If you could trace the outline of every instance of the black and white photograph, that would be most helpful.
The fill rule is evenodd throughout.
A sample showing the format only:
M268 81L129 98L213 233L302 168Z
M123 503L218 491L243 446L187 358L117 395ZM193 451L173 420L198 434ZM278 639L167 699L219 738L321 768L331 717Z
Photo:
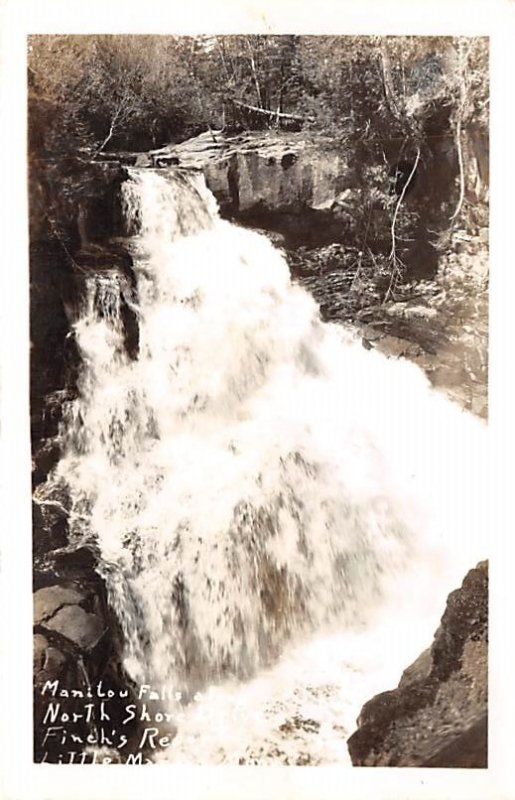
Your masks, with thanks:
M481 38L388 37L79 35L29 37L28 52L31 244L31 406L34 493L35 759L72 763L169 760L180 763L483 767L487 766L487 558L480 473L487 406L488 181L488 41Z
M348 775L395 775L398 767L480 776L493 764L489 722L489 565L494 554L490 374L490 153L490 35L287 32L206 32L200 31L110 32L30 32L24 37L27 261L28 393L31 499L31 559L23 590L32 584L32 677L30 761L53 774L108 774L130 765L132 774L217 766L245 774L248 767L302 775L337 767L331 796L340 796Z

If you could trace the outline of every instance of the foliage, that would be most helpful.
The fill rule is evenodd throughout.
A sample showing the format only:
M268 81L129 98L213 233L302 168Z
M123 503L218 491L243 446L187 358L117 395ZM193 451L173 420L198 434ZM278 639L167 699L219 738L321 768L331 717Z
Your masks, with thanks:
M35 143L51 153L95 143L95 147L147 147L186 137L211 125L220 128L231 123L231 102L236 101L271 112L270 125L274 124L273 113L297 114L304 119L305 125L346 137L380 140L386 134L420 136L422 121L432 103L439 102L453 108L455 117L487 121L488 89L486 71L487 50L484 40L451 39L447 37L372 37L251 35L194 37L131 35L31 36L29 43L29 97L32 127L41 129Z
M484 228L481 236L471 237L459 228L452 233L452 241L445 243L446 252L442 253L438 272L432 280L403 282L398 284L390 297L385 300L385 291L390 275L387 256L378 256L341 245L333 245L315 250L304 248L287 254L294 278L313 293L319 304L323 319L351 323L361 329L365 338L394 337L393 341L405 342L404 350L434 379L433 371L454 399L484 417L487 412L488 353L488 251Z
M391 279L391 267L387 255L380 253L375 253L369 248L364 251L358 248L336 243L314 249L302 247L287 252L287 258L294 278L312 293L320 306L322 315L325 320L356 323L365 322L377 323L384 319L385 311L384 305Z
M407 352L415 345L415 360L431 374L436 369L445 387L455 399L482 416L487 414L488 346L488 251L484 228L480 236L471 237L462 229L455 229L451 242L446 240L437 274L432 280L400 282L389 298L385 299L385 291L389 281L390 269L387 257L336 244L314 250L303 248L286 254L295 279L311 291L319 303L323 319L351 323L361 329L365 338L391 336L397 341L404 341Z
M472 268L474 259L456 255L457 236L470 226L471 210L466 197L467 166L464 160L462 136L467 125L488 129L488 40L450 37L298 36L250 35L216 36L29 36L28 68L30 156L61 159L67 154L90 154L112 149L143 150L188 138L209 128L276 127L291 114L307 129L325 133L355 154L356 186L342 216L352 233L352 242L311 251L303 247L287 254L294 273L316 295L327 318L371 324L387 332L403 324L403 335L417 334L417 318L431 319L434 336L445 330L458 341L470 327L467 353L477 353L469 370L480 375L486 360L486 281L476 283ZM449 134L459 162L458 198L447 229L440 238L441 268L434 281L406 283L405 253L417 221L415 212L407 209L385 153L385 142L398 140L400 156L417 169L425 157L431 136Z
M204 126L189 130L194 112L200 117L204 113L196 86L190 79L189 67L192 59L191 40L149 36L32 36L29 45L29 99L31 143L39 151L48 154L76 151L80 148L94 145L95 149L102 149L109 143L116 146L151 147L165 139L196 132Z

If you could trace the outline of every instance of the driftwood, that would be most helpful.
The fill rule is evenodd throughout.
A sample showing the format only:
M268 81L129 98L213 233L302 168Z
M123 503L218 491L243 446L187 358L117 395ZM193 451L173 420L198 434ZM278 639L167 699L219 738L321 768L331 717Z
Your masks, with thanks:
M284 119L300 123L305 121L304 117L283 112L269 110L250 105L237 100L232 99L230 102L239 107L247 110L267 117L273 119Z
M224 108L224 120L230 119L229 126L240 123L253 129L260 129L274 127L280 127L292 130L300 130L305 121L312 121L312 118L305 118L297 114L292 114L277 110L271 110L252 105L235 99L231 99L226 101ZM229 112L226 116L225 112L225 108Z

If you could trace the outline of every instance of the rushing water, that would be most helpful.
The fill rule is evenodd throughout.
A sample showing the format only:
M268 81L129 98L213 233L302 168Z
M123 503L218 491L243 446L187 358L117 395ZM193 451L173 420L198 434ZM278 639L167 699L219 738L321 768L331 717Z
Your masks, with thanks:
M125 666L135 681L156 685L177 685L201 695L182 709L176 740L165 758L180 761L248 763L326 763L346 761L345 738L352 732L357 710L373 694L396 684L404 667L430 642L448 593L484 553L484 433L481 424L430 390L418 368L363 349L350 330L320 322L317 306L307 292L291 283L286 262L266 238L219 219L215 202L199 177L171 171L134 170L123 188L126 216L131 229L137 284L135 292L119 274L91 277L84 309L75 329L84 364L77 398L68 412L64 454L56 476L67 483L72 497L72 529L75 540L93 542L100 550L110 598L125 635ZM125 350L121 300L133 309L139 324L139 355L131 359Z

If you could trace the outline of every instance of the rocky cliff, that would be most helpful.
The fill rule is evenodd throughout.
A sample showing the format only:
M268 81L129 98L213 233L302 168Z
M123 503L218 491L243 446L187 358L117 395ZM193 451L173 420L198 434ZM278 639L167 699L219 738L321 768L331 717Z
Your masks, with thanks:
M203 171L207 184L219 202L222 214L242 222L282 233L290 246L305 244L313 246L336 242L379 250L389 247L391 213L385 209L385 197L398 195L403 185L404 172L414 166L404 145L394 138L372 143L341 140L305 131L294 133L273 131L231 134L209 131L188 141L143 154L128 156L128 161L141 166L178 165ZM432 275L436 267L436 254L431 242L437 232L446 229L458 195L457 185L458 165L454 142L448 127L448 119L444 116L427 119L428 132L423 154L403 203L408 216L414 215L410 231L412 240L403 257L413 277ZM467 198L472 202L477 201L486 181L484 157L488 147L484 137L473 131L465 137L470 163L476 164L475 196Z
M65 490L46 484L47 477L59 459L61 446L59 428L66 405L75 397L81 358L74 340L73 325L83 298L88 275L107 270L118 270L132 280L131 257L115 240L121 224L120 187L127 174L119 164L94 164L72 159L58 162L31 162L30 176L31 419L34 500L32 510L33 523L34 599L34 756L37 761L58 761L63 748L56 734L48 736L49 727L54 727L49 709L55 698L44 685L58 686L58 692L94 691L99 682L112 691L132 690L120 664L120 634L108 604L104 583L96 570L96 553L70 542L68 519L69 505ZM80 718L64 727L83 742L101 732L99 700L93 697L91 719ZM58 730L62 714L70 716L84 708L84 701L57 694L58 715L54 724ZM77 753L86 748L77 746Z
M432 645L404 672L397 688L378 695L364 705L357 722L358 728L348 741L348 749L354 766L458 767L487 768L487 710L488 688L487 682L488 642L488 562L482 562L468 573L461 587L450 595Z
M370 247L377 253L390 246L391 211L384 206L388 196L395 202L414 163L410 149L396 138L375 142L345 140L305 131L297 132L272 131L232 134L216 131L208 131L188 141L144 153L121 153L102 156L111 164L115 162L144 167L180 167L202 170L208 186L219 203L222 215L243 223L282 233L289 246L307 245L314 246L344 241L347 246ZM427 277L435 273L437 258L433 243L438 233L447 229L459 196L458 179L459 168L456 147L447 116L442 110L426 119L427 136L422 145L422 156L417 164L416 173L403 199L403 207L409 222L409 239L403 257L412 277ZM488 141L483 133L472 129L463 132L463 146L468 167L466 198L470 205L481 204L488 195Z
M110 686L131 687L120 665L120 635L110 611L103 581L97 572L96 553L70 543L68 527L68 501L64 492L47 492L45 480L60 456L59 426L66 403L74 398L81 359L74 341L73 324L90 274L116 269L130 285L134 283L131 257L124 244L125 232L119 190L127 175L126 166L201 169L225 216L275 232L292 246L337 241L358 242L363 226L362 212L363 168L373 177L375 154L358 167L358 158L341 143L303 133L264 133L229 137L209 132L189 142L145 154L118 154L93 162L81 158L53 163L32 163L30 175L31 368L31 418L34 493L33 530L35 610L34 649L36 758L57 759L59 748L42 749L42 722L49 703L40 695L46 681L60 681L64 687L95 687L101 681ZM387 711L364 716L369 734L353 736L354 757L366 764L376 757L367 750L366 741L379 742L398 700L386 702ZM448 676L442 677L432 654L429 689L410 689L410 697L435 698L445 706L445 691L454 692ZM430 186L428 167L410 196L414 208L423 206L430 194L435 215L448 213L435 202L448 185ZM138 347L138 331L133 312L127 304L123 310L128 354L136 355ZM426 704L417 698L415 711L401 712L406 723L423 726ZM386 223L379 212L371 221L379 247ZM476 646L470 644L455 653L457 659L476 659ZM446 181L454 181L453 157L449 149ZM474 723L460 730L466 737L480 720L474 717ZM67 713L73 713L73 701L62 700ZM428 214L425 225L434 224L435 217ZM90 727L80 722L83 736ZM449 687L439 694L439 684ZM459 682L455 692L463 692Z

